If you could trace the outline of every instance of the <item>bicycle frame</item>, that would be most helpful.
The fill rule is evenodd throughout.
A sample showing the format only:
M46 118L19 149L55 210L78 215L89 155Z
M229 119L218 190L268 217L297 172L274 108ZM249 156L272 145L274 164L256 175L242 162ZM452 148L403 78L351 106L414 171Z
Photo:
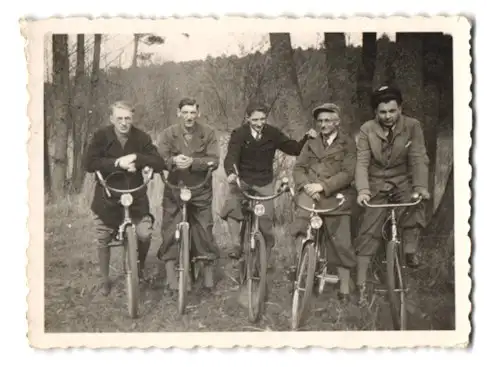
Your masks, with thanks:
M265 214L265 208L262 202L266 201L273 200L289 190L288 182L290 181L284 177L280 187L276 193L272 195L266 196L258 196L249 194L245 189L240 179L237 166L234 163L233 167L236 175L237 176L236 181L237 185L244 196L244 197L250 201L249 206L249 212L251 229L250 246L251 250L255 250L255 236L259 229L259 218Z
M302 246L298 252L298 265L301 260L301 253L305 243L312 243L317 254L316 258L319 266L319 271L317 276L320 280L319 291L320 295L323 292L325 284L328 283L336 284L339 280L337 276L327 272L328 261L327 256L327 247L325 246L323 237L326 232L326 228L320 215L334 215L330 214L342 207L346 200L345 196L339 192L336 196L336 199L340 201L335 207L327 209L317 209L315 201L311 208L305 206L299 203L296 197L293 189L291 189L291 195L296 205L300 208L310 213L310 220L307 227L307 233L305 238L302 242ZM350 213L345 212L338 215L346 215Z
M109 244L108 247L117 247L123 245L124 236L127 226L134 224L130 215L130 208L133 203L133 198L132 194L147 186L150 181L153 177L153 169L150 167L145 167L142 172L145 181L139 186L133 189L117 189L110 187L107 183L108 179L115 174L124 173L124 171L117 171L110 174L105 178L102 175L100 171L94 171L100 183L105 190L106 194L110 199L112 196L112 192L121 194L119 202L123 207L124 211L124 218L118 229L117 234L115 238L118 242L114 244Z
M211 177L213 172L218 166L213 162L209 162L207 174L204 180L200 183L194 186L188 186L181 180L178 185L171 184L162 173L161 177L165 185L166 185L172 189L179 190L180 192L179 196L182 204L181 209L182 215L182 219L177 225L175 233L175 239L179 242L181 227L184 226L189 226L187 211L187 206L190 201L192 197L192 192L200 188L206 184ZM192 260L195 261L201 258L196 258Z

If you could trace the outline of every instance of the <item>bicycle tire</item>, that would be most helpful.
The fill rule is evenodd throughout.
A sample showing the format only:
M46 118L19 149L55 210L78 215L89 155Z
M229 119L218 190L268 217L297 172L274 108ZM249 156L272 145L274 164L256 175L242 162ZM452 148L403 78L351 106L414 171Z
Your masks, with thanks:
M386 249L387 277L387 285L393 326L395 330L407 330L407 319L406 298L404 290L405 288L405 281L400 260L403 257L399 255L399 243L392 241L388 241Z
M244 284L246 280L246 263L247 263L246 259L248 251L248 247L250 246L250 232L248 224L246 217L241 223L240 240L240 245L242 250L241 257L238 263L238 277L239 275L238 281L240 285Z
M261 232L257 231L255 235L255 246L253 250L251 249L250 242L248 248L247 267L248 305L248 310L249 320L253 323L258 321L263 311L264 306L265 294L267 286L267 254L265 241ZM255 277L254 275L256 269L258 272L257 276L259 280L256 293L253 289L254 285Z
M138 253L136 233L134 225L131 225L126 228L126 235L125 258L127 281L127 295L128 311L131 318L135 318L138 316L139 294L138 258Z
M188 284L190 268L190 263L189 258L190 254L189 243L189 226L186 222L181 225L181 234L179 256L179 270L178 293L178 311L179 315L184 314L186 308L186 304L188 288Z
M309 242L303 247L297 271L297 275L294 287L292 301L292 309L291 326L293 330L297 330L300 326L307 313L309 306L309 300L313 291L316 267L316 252L314 242ZM301 297L302 292L301 284L301 280L304 280L304 295ZM304 272L307 267L307 277L304 279Z

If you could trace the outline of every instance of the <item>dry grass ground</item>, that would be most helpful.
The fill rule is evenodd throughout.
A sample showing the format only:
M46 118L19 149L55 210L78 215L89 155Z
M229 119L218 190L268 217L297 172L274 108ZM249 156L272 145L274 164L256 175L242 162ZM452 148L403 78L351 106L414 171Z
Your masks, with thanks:
M180 319L177 315L177 297L163 293L161 278L156 278L153 284L142 285L140 317L134 320L129 318L126 309L125 281L122 275L120 247L112 250L111 276L117 281L109 297L102 297L97 291L98 272L96 247L89 208L93 186L92 178L88 178L82 196L46 206L45 251L45 332L116 332L201 331L262 331L267 330L282 331L290 329L291 299L288 282L284 275L284 270L289 264L289 257L292 247L286 225L277 225L275 231L278 245L273 253L275 268L271 275L271 292L263 319L256 325L249 324L245 309L240 306L237 295L236 273L232 261L226 258L225 254L228 247L228 229L216 214L222 204L226 189L223 173L220 168L214 176L215 199L213 204L215 212L215 237L224 254L217 267L218 284L213 294L206 294L195 288L190 297L187 315ZM454 293L452 288L451 253L442 239L430 238L425 240L421 256L425 266L412 273L412 289L410 309L413 329L454 329ZM392 328L385 300L380 299L369 309L362 310L353 305L343 308L336 299L335 289L329 289L325 294L313 300L312 313L302 330L386 330ZM154 236L147 264L149 273L157 275L160 266L155 256L160 240L159 230L161 222L161 180L157 176L149 191L152 209L157 218ZM276 204L278 213L289 210L289 205L285 199ZM445 180L448 169L439 173L439 188L435 195L441 195L441 182ZM444 158L450 149L448 140L440 149Z

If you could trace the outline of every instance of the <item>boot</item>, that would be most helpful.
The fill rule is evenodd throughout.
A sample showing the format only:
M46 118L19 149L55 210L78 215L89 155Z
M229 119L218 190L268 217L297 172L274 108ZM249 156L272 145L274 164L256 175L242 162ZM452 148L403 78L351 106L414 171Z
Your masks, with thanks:
M106 296L110 293L111 289L111 282L109 276L110 247L100 247L98 250L98 254L100 267L100 271L102 278L100 286L101 295Z
M204 287L210 289L214 287L213 270L213 266L209 264L205 264L203 269Z
M166 278L166 284L170 290L178 290L178 279L177 277L175 265L176 261L174 260L169 260L165 262Z

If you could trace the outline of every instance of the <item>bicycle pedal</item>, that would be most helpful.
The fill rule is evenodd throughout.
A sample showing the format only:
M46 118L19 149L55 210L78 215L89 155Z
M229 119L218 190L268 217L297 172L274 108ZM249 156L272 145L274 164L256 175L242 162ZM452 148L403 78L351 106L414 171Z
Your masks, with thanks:
M339 279L338 276L331 274L324 274L326 275L322 275L318 276L322 282L327 283L335 284L338 283Z

